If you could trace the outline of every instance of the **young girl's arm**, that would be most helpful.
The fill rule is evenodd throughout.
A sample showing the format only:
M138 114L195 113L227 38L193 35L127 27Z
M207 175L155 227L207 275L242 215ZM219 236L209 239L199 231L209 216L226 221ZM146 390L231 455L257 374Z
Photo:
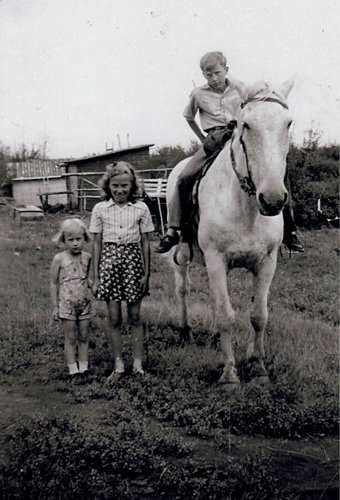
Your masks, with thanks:
M141 285L143 293L143 295L147 295L149 286L150 268L150 248L149 233L142 233L141 236L141 241L142 249L144 264L144 270L145 272L143 277L141 280Z
M90 273L91 264L92 258L90 254L86 252L83 252L84 255L86 255L87 261L87 278L89 285L89 286L92 290L93 283L89 275Z
M92 252L93 260L93 293L96 293L99 283L99 266L102 248L102 233L94 233Z
M52 316L53 320L59 321L58 310L58 287L59 275L61 264L60 257L58 253L54 258L52 262L50 273L50 293L52 305Z

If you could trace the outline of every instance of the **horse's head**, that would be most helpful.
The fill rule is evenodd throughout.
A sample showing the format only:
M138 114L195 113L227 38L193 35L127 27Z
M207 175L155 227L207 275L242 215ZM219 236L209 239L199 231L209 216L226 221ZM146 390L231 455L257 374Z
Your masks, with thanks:
M241 106L237 121L238 125L233 138L232 151L234 169L241 183L244 182L243 188L251 194L255 194L260 213L266 216L278 215L287 201L288 195L284 183L286 168L286 159L289 147L289 129L292 122L286 102L287 97L293 85L292 81L285 82L279 90L273 90L268 83L262 81L246 88L245 100Z

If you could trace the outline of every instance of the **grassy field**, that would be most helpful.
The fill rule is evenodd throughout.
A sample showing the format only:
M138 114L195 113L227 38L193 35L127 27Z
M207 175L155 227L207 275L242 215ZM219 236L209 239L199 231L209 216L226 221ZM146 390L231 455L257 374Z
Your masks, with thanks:
M209 332L210 311L207 276L204 268L197 264L192 265L191 280L190 317L196 345L179 346L178 310L174 295L174 283L167 262L157 254L152 254L151 294L143 303L147 376L142 381L131 374L132 359L128 331L124 335L124 355L128 368L127 375L115 386L105 385L105 376L113 369L107 338L106 306L96 301L96 314L91 327L90 360L91 375L87 384L69 383L66 376L62 331L50 320L49 267L55 251L50 240L67 214L46 215L45 220L20 226L3 207L0 217L1 352L0 356L2 432L0 459L0 491L3 498L96 498L247 499L338 498L337 482L338 460L338 332L339 318L338 231L328 229L301 233L306 252L290 256L283 250L269 296L270 313L265 344L270 384L260 387L245 383L245 353L251 331L247 315L251 294L249 272L236 269L231 275L231 296L238 318L233 338L237 367L242 383L236 392L229 394L216 384L223 367L220 346L213 349Z

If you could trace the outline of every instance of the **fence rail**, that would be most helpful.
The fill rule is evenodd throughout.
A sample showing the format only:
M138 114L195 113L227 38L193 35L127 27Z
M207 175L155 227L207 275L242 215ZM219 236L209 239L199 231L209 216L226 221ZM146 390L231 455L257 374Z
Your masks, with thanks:
M62 177L77 176L101 176L105 174L106 173L105 171L101 172L96 171L94 172L85 172L81 171L83 172L74 172L62 173L61 175ZM137 174L138 175L142 173L151 173L156 174L160 172L164 172L163 177L167 178L168 174L166 174L174 168L170 168L154 169L147 169L135 170Z
M161 227L162 233L164 236L164 223L162 210L161 203L161 199L165 199L166 195L167 183L167 179L160 178L158 179L142 179L142 184L146 194L152 199L156 199ZM91 181L82 177L81 182L80 188L73 189L79 193L79 204L81 210L86 211L87 207L87 200L99 200L103 198L98 194L93 194L91 193L100 191L100 188ZM84 186L85 183L88 183L91 187Z

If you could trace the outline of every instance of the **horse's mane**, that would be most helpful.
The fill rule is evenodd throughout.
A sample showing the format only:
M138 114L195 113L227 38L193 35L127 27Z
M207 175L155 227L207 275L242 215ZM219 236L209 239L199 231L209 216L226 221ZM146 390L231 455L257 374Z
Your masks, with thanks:
M280 100L286 102L285 96L280 92L274 89L272 85L268 82L261 80L259 80L254 83L246 86L245 91L248 99L259 101L266 100L269 96Z

